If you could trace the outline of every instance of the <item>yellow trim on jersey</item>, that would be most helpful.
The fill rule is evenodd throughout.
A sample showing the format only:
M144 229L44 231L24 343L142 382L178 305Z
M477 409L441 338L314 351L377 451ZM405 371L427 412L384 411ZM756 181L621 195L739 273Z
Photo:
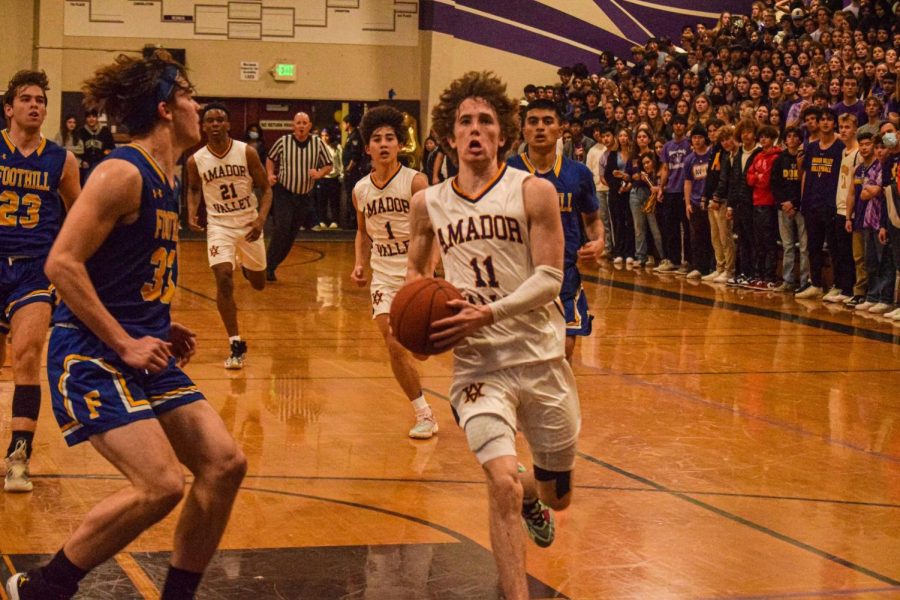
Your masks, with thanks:
M529 159L526 152L519 155L526 167L532 175L539 174L536 167L534 165ZM562 165L562 156L557 154L555 157L554 163L552 170L555 176L558 177L561 171Z
M379 185L375 180L374 175L374 171L370 176L370 180L373 186L379 190L379 191L383 191L393 180L397 175L401 172L403 165L398 163L397 169L390 176L383 185Z
M66 383L70 375L70 370L74 363L90 362L112 375L113 384L119 393L120 398L128 413L151 409L150 403L147 399L135 400L127 386L124 376L116 369L102 359L78 354L69 354L64 360L64 372L60 375L57 385L59 391L63 398L63 402L66 412L74 422L78 423L68 392Z
M6 314L9 314L14 306L18 304L27 299L38 296L51 296L54 288L51 284L51 286L45 289L41 289L35 290L8 304L5 309Z
M220 155L213 151L209 144L206 145L206 148L210 154L220 160L226 157L232 150L234 141L233 138L229 137L229 142L227 148L224 153Z
M168 180L163 171L153 157L143 148L139 145L135 143L132 143L127 145L139 151L150 164L151 166L158 175L162 181L168 184Z
M2 133L2 137L11 152L16 152L16 146L12 142L9 137L7 129L3 129L1 133Z
M38 156L40 156L44 150L48 141L42 135L41 140L35 152Z
M458 187L457 180L458 176L453 178L451 182L451 186L455 193L465 199L471 202L476 202L489 192L500 180L506 172L507 168L506 162L504 163L492 179L474 196L470 196L464 192Z

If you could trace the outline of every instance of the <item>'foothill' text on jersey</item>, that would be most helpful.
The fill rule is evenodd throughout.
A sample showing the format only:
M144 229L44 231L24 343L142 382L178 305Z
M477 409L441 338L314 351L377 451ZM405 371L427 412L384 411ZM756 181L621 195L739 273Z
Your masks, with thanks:
M6 129L0 132L0 222L0 257L42 257L47 256L60 228L62 209L58 189L66 159L66 150L43 137L34 152L27 156L22 155L11 140Z
M167 340L171 322L170 304L176 289L178 269L176 254L179 226L179 202L164 173L153 158L140 146L132 144L114 150L106 160L119 159L134 165L140 171L142 183L140 206L137 219L133 223L117 226L86 263L87 272L101 302L130 336L137 338L150 335ZM58 307L53 322L77 325L79 321L63 301Z

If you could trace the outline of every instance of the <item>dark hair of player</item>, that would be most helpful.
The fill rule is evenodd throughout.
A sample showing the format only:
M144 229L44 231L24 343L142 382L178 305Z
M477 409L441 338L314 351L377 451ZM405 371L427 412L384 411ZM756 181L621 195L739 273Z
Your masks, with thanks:
M45 92L44 97L46 105L46 92L49 88L49 81L45 71L25 70L19 70L10 80L6 91L3 100L4 105L12 105L15 97L22 88L28 86L38 86Z
M389 127L393 129L400 145L403 146L407 143L408 137L407 132L403 125L404 118L402 113L394 107L385 105L381 105L370 109L364 114L360 124L360 132L364 143L367 147L370 140L375 131L382 127Z
M137 136L149 133L159 120L158 111L159 102L170 102L177 90L190 90L191 86L184 67L173 60L168 52L158 48L151 57L145 58L120 54L113 64L101 67L83 85L82 90L85 96L85 107L105 112L112 121L123 124L131 134Z
M526 117L529 112L533 110L547 110L553 112L557 118L558 121L562 121L562 115L558 105L551 100L545 99L537 99L532 101L527 105L525 113Z
M214 110L219 110L223 112L226 116L226 120L230 120L230 112L224 104L217 102L210 102L203 107L201 111L200 120L202 122L207 112Z

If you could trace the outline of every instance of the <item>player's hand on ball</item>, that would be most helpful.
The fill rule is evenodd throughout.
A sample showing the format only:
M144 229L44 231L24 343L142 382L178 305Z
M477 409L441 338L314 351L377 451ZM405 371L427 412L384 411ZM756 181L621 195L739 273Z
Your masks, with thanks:
M260 219L255 219L248 224L250 229L245 236L246 241L253 242L260 238L261 234L262 235L264 223Z
M170 327L169 336L171 347L179 367L186 365L195 353L197 345L195 333L179 323L172 322Z
M359 287L364 287L368 281L365 275L364 267L357 264L351 273L350 277L353 282Z
M493 322L493 313L487 305L475 305L463 300L448 300L447 306L458 311L455 315L436 321L432 325L432 333L429 338L435 348L449 348L455 346L479 329Z
M205 229L199 225L199 219L198 215L191 215L188 219L188 225L191 230L197 232L201 232Z
M599 263L604 249L604 242L602 239L599 239L588 242L578 250L578 258L584 260L590 260L592 259Z
M156 373L164 369L172 356L172 344L152 336L146 336L132 340L120 355L124 362L135 369L144 370L150 373Z

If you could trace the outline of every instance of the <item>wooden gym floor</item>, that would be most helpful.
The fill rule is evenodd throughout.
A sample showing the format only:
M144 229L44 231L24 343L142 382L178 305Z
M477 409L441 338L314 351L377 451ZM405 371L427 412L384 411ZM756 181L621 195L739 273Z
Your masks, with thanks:
M580 341L574 364L584 414L573 507L559 516L558 539L550 549L527 549L533 598L687 598L747 600L753 598L900 598L900 330L887 321L778 295L733 291L645 273L587 267L585 288L596 317L593 336ZM183 242L176 318L199 332L200 351L188 369L249 456L250 468L224 540L201 589L200 598L496 599L496 576L488 548L486 493L480 470L453 421L445 396L450 382L449 356L442 356L420 365L425 388L442 426L438 437L421 443L406 438L412 414L391 374L382 342L369 317L368 292L348 282L354 254L351 242L299 242L278 272L280 281L257 294L238 277L237 290L243 335L249 342L249 360L244 372L226 372L222 366L228 346L214 303L215 289L202 242ZM91 505L123 485L121 478L86 444L68 450L52 419L46 388L33 465L35 492L27 495L0 494L0 576L35 565L57 550ZM84 581L83 599L158 599L175 520L173 514ZM7 365L0 381L0 437L8 440L11 375Z

